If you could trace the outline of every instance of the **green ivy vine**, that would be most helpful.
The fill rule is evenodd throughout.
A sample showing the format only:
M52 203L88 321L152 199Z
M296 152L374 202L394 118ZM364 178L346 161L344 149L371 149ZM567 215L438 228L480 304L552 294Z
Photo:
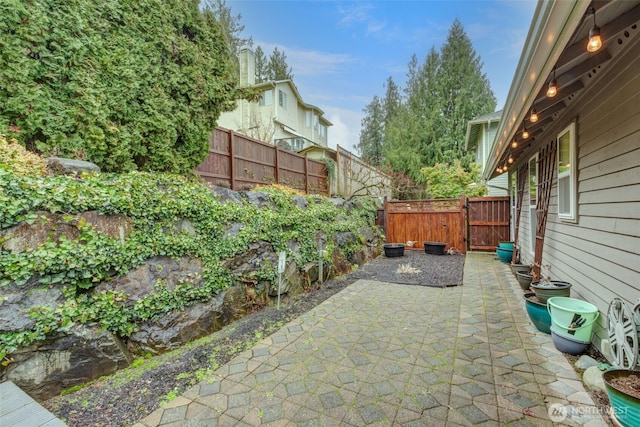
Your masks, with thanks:
M245 252L251 242L268 241L276 251L286 251L299 268L317 259L316 237L320 232L327 236L371 226L375 213L373 202L364 201L356 209L340 210L322 196L300 196L280 186L260 188L269 196L271 206L262 208L250 203L224 203L205 185L195 179L177 175L154 173L101 174L77 176L27 176L15 174L9 167L0 165L0 287L59 286L67 300L56 306L43 305L32 308L30 314L36 325L29 330L0 334L0 361L18 348L81 324L95 324L121 337L131 336L139 323L211 298L234 283L234 278L223 267L223 260ZM161 282L156 283L155 292L134 303L127 303L126 295L111 291L98 292L93 289L97 284L122 275L154 256L182 257L187 256L199 259L203 265L202 277L180 283L170 290ZM50 237L41 246L20 252L12 252L4 247L8 229L23 222L32 224L42 219L40 211L59 214L79 232L78 238ZM98 232L77 214L92 211L105 215L123 215L132 221L132 230L123 241ZM256 281L275 281L275 266L266 265L251 274ZM175 224L188 219L196 232L179 232ZM330 265L335 243L328 239L325 263ZM227 232L231 224L243 224L233 235ZM306 199L306 206L301 207L293 201L297 196ZM288 247L291 241L296 241L299 250L294 252ZM349 246L348 252L357 250Z

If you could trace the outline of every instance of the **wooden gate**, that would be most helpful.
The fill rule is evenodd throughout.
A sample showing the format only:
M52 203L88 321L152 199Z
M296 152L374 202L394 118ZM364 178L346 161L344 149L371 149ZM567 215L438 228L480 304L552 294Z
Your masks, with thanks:
M467 211L468 227L467 235L468 237L468 250L494 251L499 241L510 241L510 200L508 196L503 197L483 197L469 198L467 202L468 212Z
M385 201L384 226L387 243L405 243L409 241L415 242L413 248L409 247L407 249L424 250L424 241L446 243L445 250L453 249L465 253L466 249L465 240L465 218L464 199L435 199L431 200L395 201Z
M378 211L378 219L383 223L387 243L401 243L414 242L413 249L422 250L424 241L446 243L445 250L453 249L465 254L467 250L495 251L499 241L510 241L510 198L506 197L480 197L474 198L418 200L406 201L385 201L384 211Z

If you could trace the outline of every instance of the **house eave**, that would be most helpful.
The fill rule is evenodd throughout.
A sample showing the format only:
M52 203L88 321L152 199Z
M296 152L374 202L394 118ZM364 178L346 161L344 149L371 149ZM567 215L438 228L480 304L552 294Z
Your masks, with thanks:
M530 110L536 96L548 80L556 63L571 40L576 30L583 20L585 13L591 2L587 0L568 1L560 0L541 0L537 5L523 50L504 106L502 118L500 122L494 139L483 175L483 179L489 180L498 175L496 169L500 160L508 150L511 142L524 119Z

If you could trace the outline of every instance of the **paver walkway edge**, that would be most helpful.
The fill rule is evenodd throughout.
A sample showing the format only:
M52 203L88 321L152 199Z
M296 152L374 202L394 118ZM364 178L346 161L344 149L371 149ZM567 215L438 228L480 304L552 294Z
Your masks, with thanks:
M493 254L467 253L463 286L446 288L402 285L363 280L356 282L221 367L210 377L137 423L136 427L167 426L362 426L366 425L395 426L448 426L497 425L528 426L566 425L607 426L568 360L552 344L551 337L536 330L527 317L521 290L506 265L496 260Z

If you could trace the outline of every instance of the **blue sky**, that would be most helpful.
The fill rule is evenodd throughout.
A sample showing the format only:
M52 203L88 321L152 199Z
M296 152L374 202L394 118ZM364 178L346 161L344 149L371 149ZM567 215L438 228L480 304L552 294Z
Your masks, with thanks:
M374 95L383 96L385 82L389 76L403 89L411 55L416 54L421 64L432 46L438 51L445 41L452 22L457 18L462 24L483 64L483 71L487 76L498 102L497 109L503 108L536 5L534 0L504 0L500 1L478 0L349 1L279 0L227 0L227 5L234 15L241 14L240 23L246 27L242 36L254 38L254 48L259 45L268 57L275 46L286 54L288 64L292 67L295 83L304 101L322 109L327 119L333 123L328 132L330 147L335 148L337 144L357 153L353 147L358 143L363 109L372 99Z

